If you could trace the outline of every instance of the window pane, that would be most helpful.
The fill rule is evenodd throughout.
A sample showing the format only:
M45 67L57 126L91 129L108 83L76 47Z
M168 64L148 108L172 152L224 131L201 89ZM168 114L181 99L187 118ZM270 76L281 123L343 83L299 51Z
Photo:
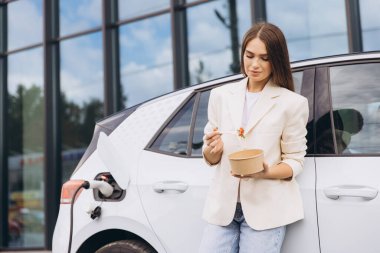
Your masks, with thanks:
M30 45L31 44L38 43L42 42L42 0L25 0L21 1L10 2L8 5L8 49L10 50Z
M192 146L192 156L201 156L202 154L203 137L204 133L204 128L207 123L208 119L208 115L207 114L209 98L210 94L210 90L207 91L203 92L202 91L201 95L197 112L196 117Z
M183 155L187 155L187 151L189 135L194 102L196 97L194 96L177 114L163 131L157 139L153 144L151 148L157 150Z
M360 6L361 22L362 29L363 45L363 50L366 51L380 50L380 20L379 16L380 10L380 1L376 0L363 0L359 2Z
M189 3L196 2L200 0L187 0L184 2Z
M103 101L103 66L101 33L97 33L90 35L61 42L61 69L60 73L61 83L61 101L62 135L63 182L67 180L76 166L91 140L95 124L95 122L104 116Z
M155 1L149 0L119 0L119 18L120 20L130 18L147 14L164 9L169 8L170 2L169 0L153 0Z
M331 88L334 116L335 131L339 153L380 153L380 126L380 63L374 63L372 64L365 64L334 67L330 69L331 83Z
M302 81L303 75L303 71L300 71L292 73L293 79L295 90L295 92L299 94L301 93Z
M239 61L240 63L240 45L243 35L250 26L251 23L249 1L247 0L236 1L236 9L229 3L234 1L220 0L196 6L188 9L187 18L188 18L189 52L190 83L195 84L231 74L240 72ZM230 29L231 15L233 12L237 12L237 25L231 27L237 27L237 29Z
M43 175L44 147L44 102L42 49L38 48L20 53L10 55L8 58L9 62L8 95L8 134L9 138L8 145L9 154L8 159L10 200L9 205L9 247L43 247L45 243L44 240L44 179Z
M126 25L120 28L120 52L122 92L125 95L124 102L125 107L130 107L146 100L173 90L173 80L172 51L171 40L170 19L170 15L162 15L157 17Z
M97 27L101 25L101 0L59 0L60 8L60 35L66 35Z
M341 0L332 1L328 0L322 0L318 1L310 0L266 0L268 21L277 25L282 29L286 37L291 61L300 60L336 54L348 53L348 42L345 9L345 1Z

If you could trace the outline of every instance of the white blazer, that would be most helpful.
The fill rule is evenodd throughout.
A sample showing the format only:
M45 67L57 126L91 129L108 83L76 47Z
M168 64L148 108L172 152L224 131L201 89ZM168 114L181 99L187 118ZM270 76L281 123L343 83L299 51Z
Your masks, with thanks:
M203 219L212 224L226 226L233 220L238 196L238 191L240 186L240 200L246 221L251 228L261 230L287 225L303 218L303 205L298 185L295 178L303 169L303 163L306 152L306 127L309 112L307 98L273 84L270 79L253 108L253 113L245 129L245 139L241 139L237 135L225 134L221 136L224 143L224 150L220 161L215 167L215 172L208 193L203 214ZM208 110L208 122L205 128L205 134L211 132L216 126L221 131L237 131L241 126L248 78L241 79L241 81L229 84L213 89L210 94ZM293 171L293 176L291 180L245 179L240 179L230 175L231 170L228 155L244 148L256 148L264 150L264 161L270 166L283 162L289 165Z

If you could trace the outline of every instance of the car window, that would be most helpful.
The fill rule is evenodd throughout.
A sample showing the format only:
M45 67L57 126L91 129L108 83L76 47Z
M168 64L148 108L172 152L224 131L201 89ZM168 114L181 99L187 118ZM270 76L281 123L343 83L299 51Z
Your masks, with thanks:
M372 63L368 64L362 64L343 66L339 66L330 68L330 77L333 115L333 119L337 149L338 153L349 154L380 153L380 124L380 63Z
M187 150L190 131L193 109L195 100L195 96L193 96L177 113L166 126L155 141L151 147L152 149L182 155L186 155L188 154Z
M195 122L193 138L192 143L192 156L201 156L202 154L203 136L204 132L204 128L208 120L207 114L208 104L210 94L210 90L206 90L208 91L201 92L198 109L197 112Z
M295 90L296 93L300 94L301 92L302 81L303 75L303 71L297 71L299 72L294 72L292 73L293 79Z

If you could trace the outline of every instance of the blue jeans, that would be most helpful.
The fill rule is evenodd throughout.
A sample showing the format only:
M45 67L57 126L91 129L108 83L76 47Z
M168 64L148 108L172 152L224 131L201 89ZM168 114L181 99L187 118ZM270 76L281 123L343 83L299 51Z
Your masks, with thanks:
M241 204L237 202L237 207L233 221L228 226L220 226L211 224L207 224L203 236L199 252L200 253L274 253L280 253L281 247L284 239L286 228L285 226L260 231L252 229L246 222L242 211Z

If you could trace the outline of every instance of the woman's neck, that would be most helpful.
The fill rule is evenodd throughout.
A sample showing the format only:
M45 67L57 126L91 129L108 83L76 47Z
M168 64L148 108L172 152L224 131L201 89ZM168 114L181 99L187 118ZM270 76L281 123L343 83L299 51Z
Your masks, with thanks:
M259 82L254 82L250 79L248 79L248 81L247 88L248 92L258 92L262 91L269 79L264 80Z

